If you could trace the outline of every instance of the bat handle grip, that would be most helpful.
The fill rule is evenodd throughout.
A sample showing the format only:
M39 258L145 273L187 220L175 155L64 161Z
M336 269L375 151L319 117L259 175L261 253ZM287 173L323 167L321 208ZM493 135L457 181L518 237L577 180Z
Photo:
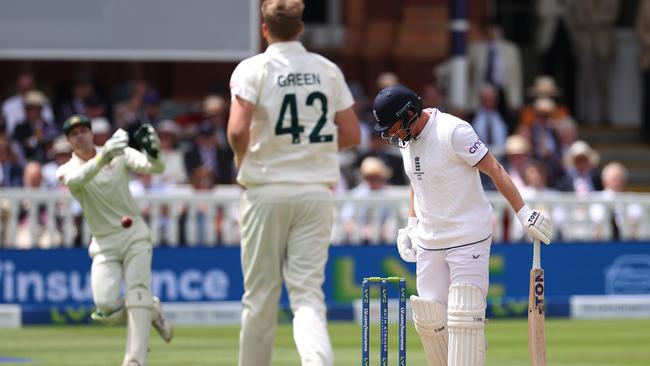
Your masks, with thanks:
M541 247L540 242L538 239L534 239L533 242L533 253L532 268L535 269L540 269L541 267Z

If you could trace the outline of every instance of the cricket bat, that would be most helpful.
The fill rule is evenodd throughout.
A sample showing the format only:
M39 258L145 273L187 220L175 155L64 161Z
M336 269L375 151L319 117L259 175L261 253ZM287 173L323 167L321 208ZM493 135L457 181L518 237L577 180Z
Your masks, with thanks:
M541 265L540 241L535 239L533 243L533 254L532 267L530 273L529 293L528 316L529 346L529 350L532 366L546 366L546 353L544 329L545 314L544 291L545 293L544 272Z

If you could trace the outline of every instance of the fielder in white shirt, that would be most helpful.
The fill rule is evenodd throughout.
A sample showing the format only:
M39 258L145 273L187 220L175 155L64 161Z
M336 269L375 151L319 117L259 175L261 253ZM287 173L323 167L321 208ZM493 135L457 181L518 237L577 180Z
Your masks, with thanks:
M146 366L150 326L154 326L167 343L172 339L172 326L162 315L160 301L150 292L151 280L152 240L150 231L140 214L139 209L128 188L129 172L148 173L163 173L165 164L159 158L159 144L157 135L151 125L143 125L134 136L144 148L146 154L128 147L128 134L120 128L102 147L94 146L90 120L84 115L75 115L64 122L63 129L73 150L72 158L56 170L57 177L68 189L81 206L93 237L89 247L89 254L92 258L91 275L91 286L96 310L92 315L93 319L109 325L127 322L127 339L123 366ZM125 285L125 299L121 298L120 288L123 277Z
M379 92L373 103L373 112L377 122L374 129L392 143L401 147L405 170L411 183L411 208L407 227L399 230L397 242L400 255L406 262L417 262L417 296L411 297L415 327L423 345L429 366L447 365L454 366L483 365L485 358L485 344L484 329L490 248L492 239L491 226L492 208L485 196L480 180L479 171L489 176L497 188L510 204L528 233L532 238L548 244L551 228L549 217L527 206L506 172L482 142L467 122L433 108L423 109L420 97L403 85L394 85Z
M233 72L230 82L232 100L227 134L239 170L237 181L246 188L241 200L241 257L245 292L242 299L243 308L239 355L239 366L270 366L277 319L278 304L283 282L286 286L293 315L294 340L303 365L333 365L333 353L327 329L326 312L322 287L333 221L333 209L330 189L335 186L339 175L338 150L359 144L360 130L353 108L353 100L340 69L333 63L320 55L307 52L298 39L304 28L301 18L304 7L302 0L268 0L261 3L262 33L269 45L265 52L242 61Z

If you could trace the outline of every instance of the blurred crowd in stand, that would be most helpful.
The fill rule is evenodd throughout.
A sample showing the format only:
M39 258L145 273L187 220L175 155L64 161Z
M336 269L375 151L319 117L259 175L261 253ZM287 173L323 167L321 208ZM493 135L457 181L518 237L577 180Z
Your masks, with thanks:
M466 107L451 106L447 95L449 74L446 62L434 68L436 77L420 86L409 85L418 91L425 107L435 107L463 118L472 125L481 139L502 163L527 200L551 196L557 192L574 192L577 197L586 197L598 192L599 197L614 200L617 193L626 191L627 169L618 162L600 161L599 154L587 142L578 140L578 123L605 124L609 121L607 76L612 52L611 35L619 1L580 1L568 6L558 1L538 1L541 74L528 86L524 85L524 67L517 44L504 39L496 21L486 21L482 26L482 38L468 47L468 94ZM156 193L204 191L220 194L216 186L234 184L236 173L226 135L229 95L206 92L203 100L181 102L164 96L144 78L136 78L113 85L111 91L97 83L91 74L79 73L65 92L45 95L38 86L47 86L47 79L38 80L29 70L16 75L13 94L3 100L0 121L0 188L11 187L62 190L54 175L56 168L71 157L71 149L60 128L64 120L74 114L84 114L91 118L96 145L102 145L116 129L123 128L132 135L142 123L151 123L160 135L162 155L167 167L161 176L134 175L130 186L136 197ZM361 83L351 81L349 86L355 98L355 108L362 125L362 143L358 148L340 152L341 179L333 194L348 194L354 198L379 197L390 187L408 185L399 151L373 132L372 99L378 90L400 82L398 74L388 71L378 75L375 90L365 90ZM406 216L406 211L396 214L376 205L347 203L339 209L334 242L376 243L392 241ZM617 206L613 212L604 205L564 208L556 205L550 213L556 224L556 241L572 228L562 227L563 218L583 216L592 223L604 223L597 236L618 239L639 238L639 224L648 213L646 207L632 205ZM205 230L215 230L217 243L236 229L236 211L203 207L189 215L185 206L163 208L163 212L178 210L182 224L190 217L198 221L199 241L206 237ZM60 244L61 236L33 239L34 233L24 229L28 220L37 220L42 227L47 215L26 213L36 211L20 207L15 247L50 247ZM647 66L650 47L650 1L640 1L640 8L647 16L639 16L637 27L643 57L641 66ZM502 223L507 229L503 239L517 242L523 235L512 214L505 211ZM173 238L164 239L161 244L186 243L185 225L180 225L179 233ZM576 77L568 73L562 60L570 56L577 60ZM0 196L0 220L6 220L8 207ZM80 217L79 207L68 207L76 217ZM484 182L486 190L495 190L488 178ZM87 245L77 234L75 245ZM149 208L143 206L143 212L147 218Z

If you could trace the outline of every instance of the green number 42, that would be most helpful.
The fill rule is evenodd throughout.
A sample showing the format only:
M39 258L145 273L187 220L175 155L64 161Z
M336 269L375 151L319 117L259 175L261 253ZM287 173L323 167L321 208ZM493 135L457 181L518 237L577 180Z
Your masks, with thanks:
M286 94L283 99L278 119L275 126L275 135L291 134L292 138L292 144L300 144L300 134L304 132L304 127L298 123L298 115L296 98L296 94ZM305 104L309 106L313 105L316 100L320 100L321 110L322 113L314 128L309 135L309 142L314 143L329 142L333 141L333 135L321 135L320 132L327 120L326 116L328 111L327 104L327 97L320 92L313 92L307 96ZM285 127L284 123L286 110L289 110L290 116L289 126Z

